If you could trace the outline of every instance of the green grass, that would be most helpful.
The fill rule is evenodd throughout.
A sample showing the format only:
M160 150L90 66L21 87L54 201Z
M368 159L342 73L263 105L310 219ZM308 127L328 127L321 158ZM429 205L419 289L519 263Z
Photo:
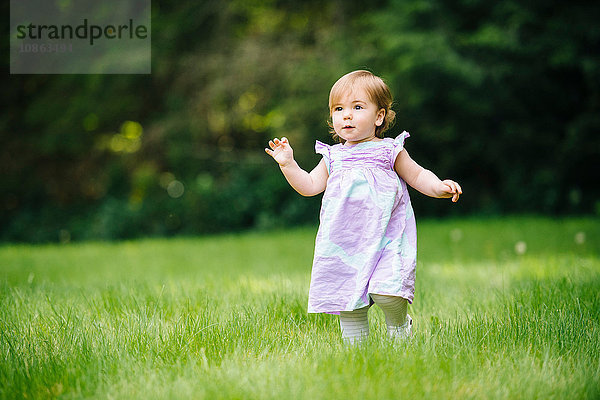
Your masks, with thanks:
M525 218L431 221L419 222L419 255L416 298L409 310L415 321L415 335L409 343L393 343L386 338L382 313L376 306L370 311L371 337L363 347L344 347L340 337L337 316L306 314L306 306L315 228L200 238L158 239L113 243L88 243L38 246L0 245L0 398L127 398L350 399L458 398L523 399L600 399L600 220Z

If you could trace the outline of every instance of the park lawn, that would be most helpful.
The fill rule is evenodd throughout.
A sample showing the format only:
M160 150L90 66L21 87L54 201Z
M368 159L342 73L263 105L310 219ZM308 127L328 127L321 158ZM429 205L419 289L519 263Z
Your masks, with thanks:
M600 220L596 218L564 218L513 217L504 219L462 219L418 222L419 256L415 302L409 309L416 325L411 341L392 343L385 335L383 315L376 306L370 311L371 337L363 347L345 347L341 341L337 317L305 313L315 230L310 228L193 238L149 239L114 243L79 243L63 245L0 245L0 398L59 398L162 399L166 398L299 399L418 399L422 398L557 399L600 399Z

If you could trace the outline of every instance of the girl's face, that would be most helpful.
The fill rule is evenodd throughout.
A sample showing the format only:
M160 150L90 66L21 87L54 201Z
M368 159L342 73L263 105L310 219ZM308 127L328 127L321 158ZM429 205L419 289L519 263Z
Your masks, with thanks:
M385 110L377 108L376 104L373 103L364 89L356 87L353 91L340 99L332 105L331 116L335 133L350 145L374 139L376 127L382 125L385 115Z

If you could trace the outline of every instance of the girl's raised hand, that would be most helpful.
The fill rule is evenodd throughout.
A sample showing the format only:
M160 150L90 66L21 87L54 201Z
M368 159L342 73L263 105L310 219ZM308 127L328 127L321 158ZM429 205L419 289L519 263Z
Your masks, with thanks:
M457 182L450 180L445 180L441 182L443 186L441 187L442 195L438 197L447 198L452 198L452 202L457 202L459 197L462 193L462 190L460 186Z
M269 141L269 148L265 148L265 152L271 156L280 166L284 166L288 164L293 161L293 151L289 143L287 138L283 137L281 139L275 138Z

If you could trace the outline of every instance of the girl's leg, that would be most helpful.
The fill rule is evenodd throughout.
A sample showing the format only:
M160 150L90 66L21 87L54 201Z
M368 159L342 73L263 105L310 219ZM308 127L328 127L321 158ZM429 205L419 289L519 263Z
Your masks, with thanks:
M345 343L350 344L355 344L363 342L369 336L368 313L369 306L363 308L351 311L344 311L340 312L340 324L342 333L342 337Z
M371 297L377 305L381 308L384 313L389 336L393 337L406 338L410 336L412 332L412 319L407 313L408 300L397 296L370 294Z

